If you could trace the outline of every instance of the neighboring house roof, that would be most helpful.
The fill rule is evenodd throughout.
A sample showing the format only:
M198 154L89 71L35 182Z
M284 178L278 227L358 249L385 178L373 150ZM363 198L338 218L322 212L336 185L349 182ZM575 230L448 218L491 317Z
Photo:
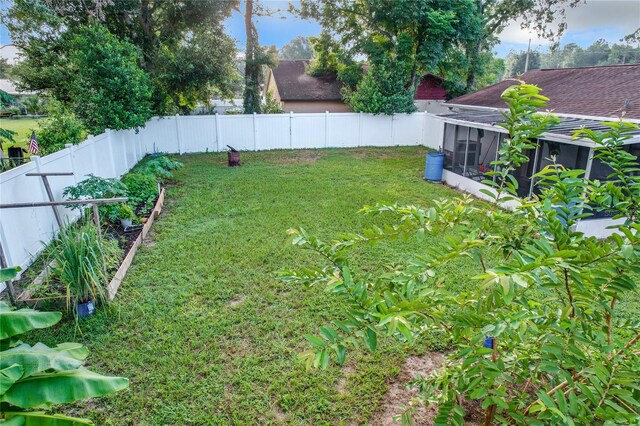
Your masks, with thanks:
M306 74L309 60L299 60L285 61L279 61L278 66L272 70L278 92L282 101L342 101L341 93L342 83L337 79L335 73L324 77L313 77ZM416 91L415 100L445 99L447 93L442 87L443 80L439 77L429 73L425 77Z
M541 94L551 99L546 108L556 113L600 117L618 117L625 111L625 118L634 119L640 119L640 64L558 69L533 70L523 74L518 78L527 83L539 86L542 90ZM498 108L506 108L505 102L499 97L503 91L511 85L515 84L514 80L510 79L466 95L455 98L447 102L449 104Z
M342 85L337 79L335 75L331 75L326 77L317 77L309 76L306 72L306 68L308 64L308 60L296 60L292 61L280 61L277 67L272 70L281 101L341 101L342 99L340 92Z

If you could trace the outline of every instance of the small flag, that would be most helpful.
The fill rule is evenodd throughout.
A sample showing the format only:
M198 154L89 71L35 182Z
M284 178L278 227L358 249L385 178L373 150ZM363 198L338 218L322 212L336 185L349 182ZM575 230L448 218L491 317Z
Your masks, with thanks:
M35 131L32 131L32 134L29 143L29 151L33 154L37 154L39 153L39 149L38 144L36 138Z

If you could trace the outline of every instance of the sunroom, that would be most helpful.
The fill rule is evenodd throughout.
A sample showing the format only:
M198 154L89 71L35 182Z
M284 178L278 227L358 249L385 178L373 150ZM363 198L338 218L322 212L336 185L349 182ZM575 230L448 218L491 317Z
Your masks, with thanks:
M448 184L459 188L480 197L485 196L479 190L488 187L482 181L488 179L486 173L491 170L492 164L497 158L499 146L507 136L506 130L497 124L505 120L499 110L470 110L438 115L445 122L442 146L442 150L445 155L443 180ZM604 181L611 172L610 168L592 157L595 144L588 140L573 138L574 131L583 128L602 131L609 129L599 120L565 116L560 118L560 122L538 140L537 147L525 153L530 159L514 175L518 182L518 196L525 197L533 195L540 190L533 176L552 162L552 157L559 164L571 169L584 169L588 178ZM616 222L610 218L617 213L613 209L609 211L596 212L590 217L582 220L578 226L581 231L599 237L605 237L612 232L608 227ZM625 149L640 159L640 129L625 142Z

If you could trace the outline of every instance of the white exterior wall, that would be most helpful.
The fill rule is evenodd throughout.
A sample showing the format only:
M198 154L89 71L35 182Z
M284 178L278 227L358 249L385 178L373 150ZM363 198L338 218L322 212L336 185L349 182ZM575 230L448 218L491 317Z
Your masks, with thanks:
M443 170L443 181L447 184L460 190L471 194L481 199L488 201L494 200L479 190L484 189L491 189L491 187L476 181L446 170ZM605 238L613 234L615 230L608 228L614 225L618 225L624 222L624 219L592 219L588 220L580 220L576 226L576 230L583 233L587 236L592 236L598 238ZM509 201L502 206L508 208L513 208L519 204L515 201Z
M49 201L40 177L26 176L29 172L73 172L74 176L66 177L51 176L49 180L55 199L61 201L64 188L85 179L88 174L108 178L121 177L146 155L155 152L177 153L214 152L226 151L226 144L243 151L283 149L373 146L413 146L422 145L437 149L441 143L444 124L430 113L401 114L393 117L358 113L297 113L273 115L228 115L155 117L139 130L109 131L97 136L91 136L85 141L44 157L32 156L31 162L0 174L0 204ZM35 208L0 209L0 241L8 265L26 268L57 232L58 228L51 206ZM59 208L66 218L74 221L78 216L78 211Z

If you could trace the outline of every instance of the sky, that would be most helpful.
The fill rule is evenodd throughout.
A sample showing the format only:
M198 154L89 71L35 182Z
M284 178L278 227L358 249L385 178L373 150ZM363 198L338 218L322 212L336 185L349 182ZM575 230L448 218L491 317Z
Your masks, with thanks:
M585 4L567 10L567 21L568 27L560 44L575 43L585 47L602 38L612 43L618 42L622 37L633 32L640 27L640 0L587 0ZM302 20L286 12L289 2L285 0L262 0L261 4L274 11L282 10L268 17L258 17L256 24L261 44L281 47L290 40L299 35L308 36L320 34L321 28L316 22ZM529 35L526 29L522 29L515 22L499 35L501 42L495 49L499 57L504 57L511 50L526 50L529 38L532 37L532 49L544 50L551 43ZM243 16L235 12L225 23L228 34L236 40L239 49L243 49L245 41ZM10 43L9 35L5 27L0 25L0 44ZM5 2L0 7L7 7Z

